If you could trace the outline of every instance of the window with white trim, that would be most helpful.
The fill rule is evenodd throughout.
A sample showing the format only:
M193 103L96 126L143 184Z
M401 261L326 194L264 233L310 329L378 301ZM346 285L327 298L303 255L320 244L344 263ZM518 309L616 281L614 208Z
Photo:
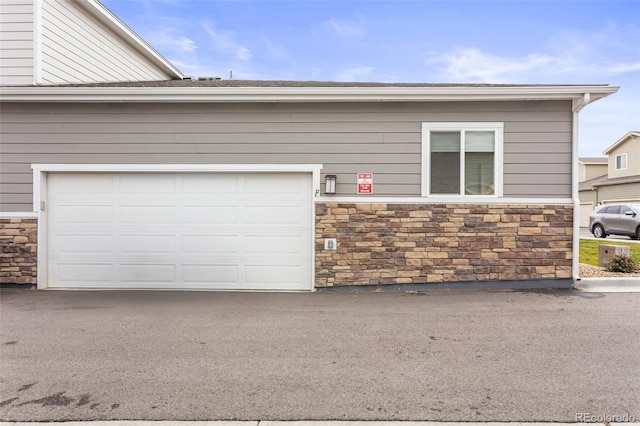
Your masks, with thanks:
M616 155L615 160L615 169L618 170L622 170L627 168L627 155L625 152L624 154L620 154Z
M422 196L502 196L503 150L503 123L422 123Z

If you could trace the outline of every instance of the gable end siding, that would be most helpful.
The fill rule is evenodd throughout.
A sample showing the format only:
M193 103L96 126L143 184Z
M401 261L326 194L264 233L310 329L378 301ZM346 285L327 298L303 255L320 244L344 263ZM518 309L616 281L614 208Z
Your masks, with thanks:
M609 178L616 178L640 175L640 137L632 136L627 140L615 149L609 152L609 172L608 174ZM616 170L616 156L621 154L627 154L627 167L624 169Z
M563 101L529 102L364 103L324 103L302 104L281 103L239 104L2 104L1 183L3 211L32 211L32 163L242 164L297 163L324 163L323 174L337 174L337 196L355 196L357 172L374 173L374 197L419 197L421 193L421 130L423 122L504 122L504 197L563 199L571 197L571 103Z
M111 82L165 80L172 77L160 71L137 51L78 6L68 0L51 0L43 3L42 18L42 76L44 84L54 84L88 82Z

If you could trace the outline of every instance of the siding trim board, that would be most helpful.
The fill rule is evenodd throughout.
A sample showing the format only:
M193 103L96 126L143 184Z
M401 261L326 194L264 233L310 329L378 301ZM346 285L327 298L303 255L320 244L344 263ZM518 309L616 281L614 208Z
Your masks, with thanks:
M42 54L42 39L43 1L34 1L33 8L34 23L33 32L34 43L33 48L33 85L43 84Z
M37 212L0 212L0 218L15 218L34 219L38 217L38 216Z
M316 198L316 202L353 203L360 203L364 202L371 203L390 203L417 204L450 204L454 203L473 204L493 204L497 205L508 204L535 205L545 204L552 205L562 205L571 203L572 199L567 197L557 198L517 198L513 197L503 198L474 197L470 196L464 197L455 196L451 197L437 197L433 196L425 197L394 197L358 196L350 197L323 195Z

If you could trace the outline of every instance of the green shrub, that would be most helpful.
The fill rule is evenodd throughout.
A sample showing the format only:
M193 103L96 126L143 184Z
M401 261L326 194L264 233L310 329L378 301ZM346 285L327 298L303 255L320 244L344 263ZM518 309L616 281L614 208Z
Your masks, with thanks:
M634 258L626 255L616 255L609 261L605 268L607 271L614 272L632 273L638 269L640 265L638 263Z

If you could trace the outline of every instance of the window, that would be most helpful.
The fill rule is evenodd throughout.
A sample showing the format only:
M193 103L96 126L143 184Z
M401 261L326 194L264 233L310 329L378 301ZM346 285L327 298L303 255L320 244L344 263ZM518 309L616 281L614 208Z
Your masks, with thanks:
M620 212L620 206L616 205L611 205L613 206L608 206L604 209L603 209L602 213L613 214L619 214Z
M502 165L503 123L423 123L422 146L422 174L423 186L422 195L489 196L502 196Z
M616 155L615 159L616 163L615 165L615 169L618 170L626 169L627 167L627 153L623 154Z
M628 213L635 213L629 206L623 205L620 209L620 214L626 215Z

